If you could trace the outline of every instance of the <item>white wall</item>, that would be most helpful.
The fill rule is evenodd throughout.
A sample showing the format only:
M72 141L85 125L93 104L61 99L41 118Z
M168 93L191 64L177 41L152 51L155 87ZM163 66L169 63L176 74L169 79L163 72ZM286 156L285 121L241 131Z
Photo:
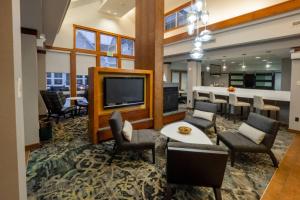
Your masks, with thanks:
M298 21L300 17L300 10L293 12L288 14L262 20L240 26L229 29L222 30L214 32L214 36L215 40L211 42L207 43L203 45L204 50L211 50L223 47L229 47L248 44L253 44L257 42L264 42L272 40L276 40L290 37L294 36L299 35L300 31L300 26L294 26L292 22ZM189 40L180 42L164 46L164 55L167 56L179 54L184 54L190 52L193 47L193 40Z
M134 9L122 17L121 18L117 18L110 15L103 14L96 9L95 8L99 7L99 2L95 2L88 4L82 6L71 8L67 11L67 13L60 30L56 37L55 41L53 45L54 46L69 48L73 48L73 24L75 24L94 28L106 31L133 37L135 36L135 19L134 17L135 13Z
M39 121L38 116L39 118L38 107L38 74L37 53L36 40L36 36L32 35L28 35L22 34L22 64L23 86L23 93L24 115L24 121L25 143L27 145L35 144L39 143Z
M295 120L296 117L300 118L300 109L299 105L300 99L300 54L299 57L292 60L292 66L291 75L292 73L291 80L291 97L290 108L289 123L289 127L290 129L300 131L300 124L299 120L297 123Z
M1 137L0 144L0 200L23 200L27 199L26 188L26 178L25 155L24 132L23 107L22 89L22 70L21 55L20 12L20 0L1 0L0 13L0 22L1 26L0 31L0 58L1 62L0 73L0 78L1 82L0 87L1 93L0 116Z
M38 53L37 58L38 56L38 90L46 90L46 54L42 53ZM47 114L47 110L44 102L40 94L38 94L39 98L38 97L39 107L39 115L43 115Z

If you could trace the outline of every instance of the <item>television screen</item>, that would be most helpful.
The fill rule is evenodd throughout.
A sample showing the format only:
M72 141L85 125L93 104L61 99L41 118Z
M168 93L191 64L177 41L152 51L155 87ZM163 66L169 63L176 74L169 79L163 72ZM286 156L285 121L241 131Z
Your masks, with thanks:
M104 80L104 108L110 108L127 106L144 104L144 78L142 77L105 77Z

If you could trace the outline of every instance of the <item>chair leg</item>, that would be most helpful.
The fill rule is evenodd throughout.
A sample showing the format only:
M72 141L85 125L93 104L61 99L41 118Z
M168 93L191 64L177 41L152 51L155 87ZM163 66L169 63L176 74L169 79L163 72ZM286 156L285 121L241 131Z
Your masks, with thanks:
M270 150L268 153L273 163L274 167L278 168L278 162L273 152Z
M171 200L172 196L172 192L171 188L167 182L167 186L165 194L164 200Z
M215 197L216 200L222 200L222 197L220 188L213 188Z
M231 149L230 155L231 163L231 167L233 167L235 162L235 152L232 150Z
M268 110L267 113L268 118L270 118L271 114L271 112L272 111Z
M279 111L276 111L276 119L278 122L279 118Z
M154 165L155 163L155 148L153 148L152 151L152 159Z
M215 124L214 126L214 130L217 135L217 128Z
M220 141L219 136L217 136L217 139L216 144L219 145Z

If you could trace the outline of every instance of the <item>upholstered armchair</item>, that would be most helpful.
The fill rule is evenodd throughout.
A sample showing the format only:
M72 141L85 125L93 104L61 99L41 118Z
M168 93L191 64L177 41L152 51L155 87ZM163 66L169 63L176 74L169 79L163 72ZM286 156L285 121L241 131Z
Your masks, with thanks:
M217 143L219 146L219 141L221 141L230 149L231 159L231 166L234 166L235 158L236 153L240 152L261 153L267 153L270 157L273 163L274 167L278 167L278 162L271 149L273 145L279 129L279 122L256 113L250 113L246 123L247 124L265 133L265 136L260 144L257 144L243 135L238 132L240 131L227 131L222 133L218 133L217 138Z
M123 120L120 112L116 111L114 112L113 112L109 122L111 129L113 137L115 141L113 152L110 162L112 162L113 159L115 155L116 154L120 151L138 151L142 150L151 149L152 151L152 155L153 163L155 163L155 139L153 135L149 132L146 130L134 130L132 134L132 139L130 142L124 139L122 132L123 130Z
M71 106L67 107L64 106L66 101L65 97L62 92L58 91L46 91L42 92L41 90L41 93L45 102L46 106L48 110L49 116L56 118L56 122L58 123L61 116L67 117L65 116L68 114L70 114L73 118L76 108L75 106Z
M228 157L228 153L225 149L221 147L216 145L192 144L176 142L169 142L167 150L167 166L166 170L168 187L167 185L167 199L171 199L171 195L170 184L179 184L196 186L211 187L213 188L216 200L222 200L221 192L221 188L226 167Z
M199 128L204 131L205 131L213 127L214 127L215 133L217 133L216 121L217 105L215 104L201 101L197 101L195 104L194 109L197 110L214 113L213 119L214 120L210 121L206 119L199 118L188 116L183 120Z

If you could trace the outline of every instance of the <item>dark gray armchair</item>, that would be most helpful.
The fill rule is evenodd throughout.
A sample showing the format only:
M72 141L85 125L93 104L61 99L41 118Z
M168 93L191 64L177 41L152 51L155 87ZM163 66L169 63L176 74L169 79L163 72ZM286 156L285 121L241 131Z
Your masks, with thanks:
M213 120L211 121L205 119L197 118L191 116L187 116L184 121L185 121L199 128L204 131L205 131L213 126L216 134L217 132L216 122L216 118L217 108L218 110L217 104L210 103L206 102L198 101L195 104L194 109L197 110L214 113Z
M279 122L256 113L250 113L248 118L246 122L249 125L266 133L265 137L261 144L257 144L242 135L238 133L238 131L233 132L229 131L224 132L217 135L217 145L221 141L230 149L231 155L231 166L234 166L236 152L266 153L269 155L272 160L274 167L278 167L278 162L271 149L273 145L279 129Z
M109 122L113 136L115 140L114 148L112 157L110 161L111 163L115 154L119 151L137 151L141 150L150 149L152 150L152 155L153 163L155 163L155 139L153 135L149 132L146 131L148 130L134 130L133 133L131 142L128 141L123 138L122 130L123 128L123 120L120 112L116 111L117 112L113 112Z
M200 145L183 143L175 142L169 142L167 152L167 168L166 168L168 188L166 200L171 198L171 194L169 184L178 184L198 186L208 187L212 187L214 190L215 198L218 200L222 200L220 188L221 188L225 171L228 157L228 152L223 148L219 146L215 145Z

